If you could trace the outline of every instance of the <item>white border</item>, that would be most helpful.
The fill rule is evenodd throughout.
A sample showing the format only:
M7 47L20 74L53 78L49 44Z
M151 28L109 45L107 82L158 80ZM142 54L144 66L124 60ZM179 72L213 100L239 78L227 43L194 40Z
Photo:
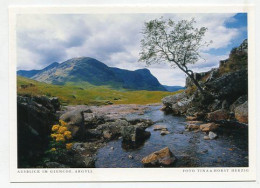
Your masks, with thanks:
M256 146L255 101L255 68L254 21L254 7L249 5L238 6L240 5L220 6L190 6L179 5L177 6L94 6L76 7L62 6L56 7L35 7L31 6L21 7L10 7L9 12L9 87L9 94L10 146L10 178L11 182L80 182L85 181L90 182L103 181L107 182L122 181L252 181L256 180ZM249 168L185 168L185 170L191 169L196 171L199 169L215 170L214 169L243 169L249 172L240 173L233 172L226 173L211 172L205 173L184 173L182 168L123 168L95 168L91 169L92 173L75 173L75 169L62 169L65 170L72 170L72 173L51 173L54 169L38 169L41 173L18 173L17 168L17 130L16 125L17 123L16 88L16 14L82 14L86 13L93 14L135 13L231 13L235 12L248 12L248 28L249 60L249 136ZM49 173L42 173L43 170L47 170Z

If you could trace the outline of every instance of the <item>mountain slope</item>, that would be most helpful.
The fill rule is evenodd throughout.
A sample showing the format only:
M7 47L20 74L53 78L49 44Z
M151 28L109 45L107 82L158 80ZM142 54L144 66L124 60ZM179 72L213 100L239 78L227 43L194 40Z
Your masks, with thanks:
M91 105L121 104L144 104L159 103L163 97L164 97L173 93L162 91L141 91L121 90L117 90L102 86L94 86L89 85L85 87L84 86L68 85L56 85L39 82L34 80L19 76L17 76L17 94L23 96L23 95L28 96L32 96L45 95L51 97L58 97L63 104L78 105L82 104Z
M39 70L21 70L17 71L17 75L29 78L31 78L37 74L48 70L53 68L59 65L59 63L55 62L51 64L43 69Z
M60 64L53 66L49 67L49 66L35 74L29 75L22 74L21 75L22 71L18 71L17 74L26 77L39 81L59 85L65 85L68 83L73 83L79 85L85 82L94 85L98 86L105 85L109 86L113 88L122 88L136 90L164 91L167 91L150 72L148 69L140 69L135 71L131 71L123 69L109 67L103 63L95 59L88 57L82 57L80 58L73 58L66 61Z

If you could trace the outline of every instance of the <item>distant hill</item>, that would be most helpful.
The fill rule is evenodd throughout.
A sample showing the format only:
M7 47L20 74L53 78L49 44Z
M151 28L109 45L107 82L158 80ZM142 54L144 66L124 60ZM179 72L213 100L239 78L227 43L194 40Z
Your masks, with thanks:
M172 92L173 92L185 89L185 87L179 86L171 86L163 85L163 88L164 86L166 90Z
M41 70L35 70L27 71L21 70L17 71L18 75L33 79L42 82L49 83L57 85L64 85L68 83L73 83L79 86L82 82L86 82L98 86L104 85L109 86L112 88L122 88L136 90L161 91L167 91L159 82L156 77L154 77L148 69L140 69L133 71L111 67L109 67L103 63L93 58L87 57L81 57L79 58L73 58L66 61L62 63L54 63L45 68Z
M17 71L17 75L29 78L31 78L35 75L41 72L43 72L53 68L59 65L59 63L55 62L51 64L43 69L39 70L21 70Z

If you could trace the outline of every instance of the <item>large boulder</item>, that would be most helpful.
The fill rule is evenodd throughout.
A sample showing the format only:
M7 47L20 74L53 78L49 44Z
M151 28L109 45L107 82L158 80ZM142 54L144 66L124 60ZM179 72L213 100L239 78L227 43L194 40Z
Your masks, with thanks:
M208 123L206 124L201 124L199 128L200 128L201 131L206 132L213 131L217 129L219 127L218 124L212 123Z
M220 77L209 82L205 83L206 89L208 91L212 93L213 95L219 99L224 100L234 101L234 99L236 99L241 96L247 94L248 90L248 71L246 70L240 70L238 71L225 74Z
M68 128L72 133L72 135L74 139L83 140L86 138L84 122L84 116L83 114L87 112L91 112L90 109L84 106L79 106L71 110L69 110L60 116L60 119L68 123Z
M229 113L228 111L224 109L219 109L221 110L217 110L213 112L207 114L207 119L210 121L218 121L225 120L229 119Z
M131 119L127 120L131 125L135 125L141 128L145 129L154 124L154 123L153 121L149 119L144 119L139 118L135 119Z
M165 107L166 108L162 108L166 111L169 111L176 115L182 115L191 107L191 103L193 99L193 97L190 97L184 92L181 93L169 96L166 97L162 99L162 102Z
M234 111L235 111L235 118L241 123L246 123L247 125L248 121L248 103L247 101L242 104L236 107Z
M162 149L151 154L147 156L142 159L142 162L144 166L157 167L163 166L166 167L173 166L174 162L176 161L176 157L174 155L170 150L168 147L166 147Z
M247 101L248 101L248 96L246 95L244 95L240 97L230 106L230 110L231 112L235 112L235 108L239 106L240 105L241 105Z
M29 167L33 167L37 165L41 159L47 147L48 147L49 139L48 139L51 132L51 128L53 124L57 123L58 119L56 115L56 110L59 110L59 102L55 98L55 106L52 100L47 97L43 96L28 97L22 96L17 96L17 111L18 143L18 167L21 168Z
M173 104L177 103L177 102L185 97L186 97L186 96L185 92L181 92L183 93L179 93L177 94L164 97L162 100L163 105L169 108L171 108Z
M121 131L122 139L123 137L123 142L124 144L129 146L129 148L133 147L133 148L137 147L141 144L148 138L150 137L151 133L146 131L142 128L135 125L128 125L130 126L126 126L122 127Z
M98 126L97 129L98 130L102 131L103 135L103 138L106 140L112 140L118 138L120 135L121 137L121 131L123 127L126 127L130 125L129 122L124 119L119 119L111 122L107 122Z

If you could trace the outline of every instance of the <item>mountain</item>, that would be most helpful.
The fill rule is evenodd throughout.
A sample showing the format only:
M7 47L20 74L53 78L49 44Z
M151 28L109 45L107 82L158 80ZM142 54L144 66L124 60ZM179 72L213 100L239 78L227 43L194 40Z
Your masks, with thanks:
M179 86L171 86L163 85L163 88L164 86L166 90L172 92L173 92L185 89L185 87Z
M79 58L73 58L59 64L58 63L54 63L45 68L41 70L23 71L24 70L16 71L18 75L33 79L42 82L54 84L59 85L64 85L68 83L71 83L79 85L84 82L90 83L90 84L98 86L105 85L109 86L113 88L122 88L136 90L161 91L167 91L159 82L156 77L154 77L148 69L140 69L133 71L111 67L109 67L103 63L93 58L87 57L81 57Z
M55 67L59 65L59 63L55 62L53 63L41 70L21 70L17 71L17 73L20 77L21 76L25 77L30 78L37 74L41 72L46 71Z

